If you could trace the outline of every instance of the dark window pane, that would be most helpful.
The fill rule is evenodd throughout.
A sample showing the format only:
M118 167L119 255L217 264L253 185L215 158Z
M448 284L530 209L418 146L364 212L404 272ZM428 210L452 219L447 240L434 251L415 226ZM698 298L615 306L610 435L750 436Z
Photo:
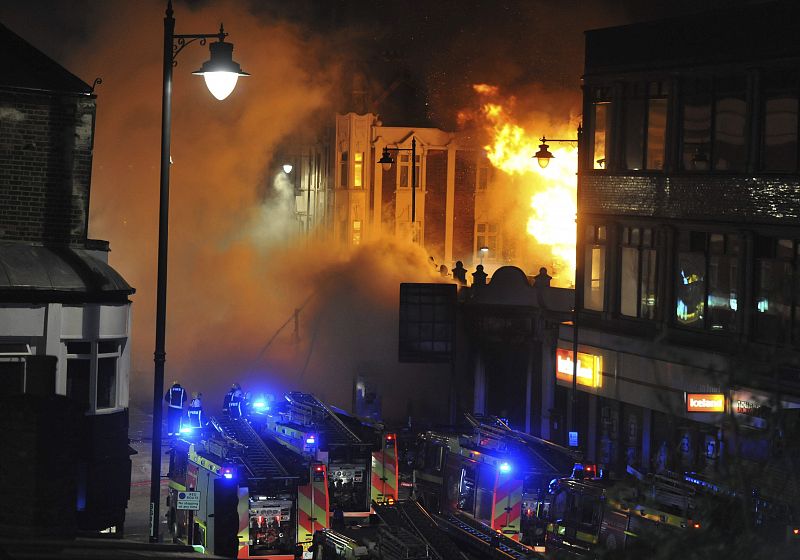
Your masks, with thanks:
M605 260L605 246L586 246L585 278L584 287L584 307L593 310L602 311L604 307Z
M348 152L344 151L341 155L340 166L340 188L348 188L349 173Z
M119 341L115 340L109 341L102 341L98 342L98 354L104 354L117 353L119 350Z
M763 147L763 166L766 171L794 171L797 166L798 100L796 94L772 95L765 102L765 113Z
M82 407L83 410L89 410L90 406L90 361L85 359L67 359L67 380L66 395L71 398Z
M641 254L641 301L640 318L655 319L656 295L656 251L652 249L649 250L643 250Z
M67 342L66 345L68 354L91 354L91 342Z
M639 298L638 291L639 280L638 276L639 272L639 250L631 247L623 247L621 257L620 284L620 311L623 315L634 317L638 315L637 303Z
M720 234L711 234L709 237L709 252L712 254L725 254L725 239L724 235Z
M792 267L790 262L771 259L762 259L757 261L757 276L755 311L756 337L767 342L786 342L788 338L790 327L792 295Z
M705 314L705 255L701 253L678 253L678 272L676 294L676 319L680 325L702 328Z
M715 170L743 170L746 162L745 128L746 112L746 104L743 98L735 97L724 97L716 100L715 109L715 117L714 146L713 150Z
M665 148L665 138L667 114L667 99L650 99L648 107L647 153L646 165L646 169L653 170L658 170L663 169Z
M0 361L0 395L9 395L22 393L24 388L25 363L21 361Z
M709 262L709 272L708 276L709 286L708 307L709 327L713 330L736 330L736 314L738 303L738 261L737 257L712 255Z
M643 169L644 137L644 99L630 99L627 103L625 110L625 160L627 169L636 170Z
M708 166L702 166L702 156L708 161L711 141L711 105L710 98L704 96L686 100L683 109L683 167L688 170L702 170Z
M594 117L593 122L594 126L592 166L595 169L604 169L606 165L608 134L610 129L611 107L611 102L599 102L594 104Z
M108 358L98 358L97 385L97 409L116 407L117 357L110 357Z

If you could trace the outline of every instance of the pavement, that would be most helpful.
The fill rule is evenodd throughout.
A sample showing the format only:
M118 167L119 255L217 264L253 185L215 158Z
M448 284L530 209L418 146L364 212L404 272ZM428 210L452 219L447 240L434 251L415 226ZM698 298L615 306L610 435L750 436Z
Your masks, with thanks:
M149 542L149 522L151 458L151 440L141 440L137 441L131 441L131 445L138 453L131 457L132 461L130 496L126 513L125 530L124 539L139 542ZM162 442L162 476L160 488L161 489L159 505L161 522L160 531L161 542L171 542L169 535L165 516L166 512L166 500L168 481L165 477L169 468L169 457L167 453L169 449L169 441L165 439Z

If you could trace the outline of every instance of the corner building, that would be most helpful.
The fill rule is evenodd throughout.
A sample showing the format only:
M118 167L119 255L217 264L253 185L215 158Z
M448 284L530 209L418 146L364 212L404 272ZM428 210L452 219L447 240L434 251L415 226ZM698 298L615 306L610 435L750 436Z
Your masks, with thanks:
M619 473L629 464L645 470L719 472L732 455L780 474L796 444L790 430L800 404L800 183L798 151L800 87L800 39L792 27L800 16L800 5L778 2L695 16L587 32L583 108L585 133L580 150L576 292L579 363L577 401L579 443L588 457ZM562 324L558 338L555 406L571 413L573 325Z
M21 536L73 535L77 533L122 532L130 487L131 452L128 437L131 295L135 290L108 264L109 242L87 238L96 100L91 87L0 24L0 64L5 70L0 80L0 332L0 430L4 435L4 476L0 478L0 503L15 505L0 511L0 533Z

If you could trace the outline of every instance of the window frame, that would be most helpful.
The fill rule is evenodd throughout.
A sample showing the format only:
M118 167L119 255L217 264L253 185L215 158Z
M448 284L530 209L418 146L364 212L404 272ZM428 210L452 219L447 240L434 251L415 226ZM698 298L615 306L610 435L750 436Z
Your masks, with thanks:
M618 250L618 268L619 272L617 282L617 311L619 316L629 319L652 321L657 320L659 306L658 301L659 279L658 244L657 240L658 232L653 226L634 225L623 225L619 227ZM636 295L635 299L636 315L630 315L623 312L623 258L625 249L634 249L637 256L636 271ZM653 292L655 299L652 310L652 316L645 316L643 297L644 257L652 251L654 259L654 267L650 275L654 280ZM634 231L638 232L635 240Z
M83 360L89 362L89 406L85 413L92 414L112 412L120 409L120 361L123 355L126 340L114 337L95 340L87 340L80 338L65 338L61 340L66 365L71 360ZM98 407L99 360L114 358L114 380L110 406ZM89 344L89 352L80 352L70 351L69 345L77 344ZM115 351L100 351L100 345L112 343L116 345ZM67 375L66 367L63 374Z
M753 294L753 299L750 305L753 314L752 319L753 338L754 342L796 346L800 345L800 240L791 235L761 235L757 234L754 243L753 267L755 276ZM781 341L769 337L765 338L759 336L759 317L760 295L762 287L761 262L766 260L788 265L791 272L788 279L790 292L788 322L785 328L789 336ZM792 254L790 258L778 254L777 247L780 241L790 241ZM769 255L764 255L764 245L769 242Z
M608 280L608 235L609 227L605 224L588 224L584 226L583 249L583 278L580 280L582 284L582 310L599 313L606 311L608 302L606 295ZM599 278L600 308L587 307L587 274L589 279L589 289L594 279L591 277L592 273L592 260L589 256L589 249L602 248L601 254L602 278Z
M623 147L622 167L627 171L644 172L642 173L663 172L666 166L666 160L670 111L669 101L670 97L670 83L666 80L650 80L644 81L631 82L627 84L622 125ZM654 101L664 102L664 123L660 167L650 167L648 163L651 138L651 108ZM641 125L639 149L639 155L640 168L631 167L628 163L629 135L630 130L629 125L630 108L633 102L640 102L638 121Z
M675 256L675 266L672 280L676 288L674 292L672 304L671 319L672 324L679 328L694 332L712 333L730 335L740 333L743 314L739 302L745 298L745 285L742 281L742 277L744 265L744 240L740 233L720 230L711 231L703 230L687 229L677 233L688 235L689 244L689 250L682 250L680 239L676 245ZM678 315L679 290L678 277L680 273L679 256L684 253L689 254L702 254L704 259L703 276L703 316L700 325L681 324ZM712 282L712 260L715 257L732 258L736 259L736 308L732 310L735 314L730 327L713 328L710 318L712 314L710 300L713 291ZM714 252L712 245L712 236L722 236L723 247L722 252ZM692 236L703 236L702 251L691 248L700 244L692 240ZM736 239L736 252L731 251L732 239Z
M772 68L765 71L760 82L760 104L758 108L758 113L760 120L760 124L758 132L758 168L760 173L775 174L796 174L800 169L800 74L795 68ZM794 167L788 170L768 169L766 165L767 115L767 103L775 97L792 95L797 103L795 129L795 140Z
M679 100L679 134L677 139L679 144L677 168L683 173L743 173L747 170L753 155L750 150L751 123L753 111L747 85L747 75L740 73L713 76L701 75L686 76L682 81L682 93ZM729 98L740 98L744 104L742 132L742 141L743 159L736 167L718 168L716 162L720 147L718 124L719 112L718 108L721 101ZM686 105L688 100L698 100L706 98L709 109L708 142L686 142ZM694 153L703 150L708 162L703 162L703 168L686 166L687 146L698 146Z

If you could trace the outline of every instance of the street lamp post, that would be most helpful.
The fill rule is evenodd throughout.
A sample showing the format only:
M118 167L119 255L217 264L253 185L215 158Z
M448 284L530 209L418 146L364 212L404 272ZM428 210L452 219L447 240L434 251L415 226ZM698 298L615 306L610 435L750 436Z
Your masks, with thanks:
M576 259L575 282L575 299L573 307L573 343L572 358L573 364L571 398L571 405L572 409L568 425L568 431L577 431L578 419L577 392L577 383L579 363L578 354L578 319L579 315L578 304L582 299L582 260L580 255L581 245L580 241L581 237L578 227L578 216L577 209L578 197L576 188ZM576 143L578 147L578 169L580 173L581 165L580 151L582 138L582 126L578 125L577 138L573 139L548 139L544 136L540 139L541 143L539 149L533 157L537 159L541 168L545 169L555 156L550 152L547 142ZM580 186L580 177L576 185Z
M227 36L221 24L219 32L204 34L174 34L175 22L171 0L167 4L164 21L161 150L159 225L159 238L157 263L156 318L155 333L153 415L151 473L151 488L149 518L149 542L159 542L159 507L160 503L162 406L164 386L166 307L170 161L172 77L178 53L188 44L197 41L203 46L210 37L218 40L210 45L210 59L193 75L202 75L213 96L220 100L224 99L233 91L239 76L248 76L232 58L233 45L224 41Z
M389 148L388 146L383 148L382 156L377 163L381 164L384 171L389 171L394 161L390 155L390 151L400 152L403 151L411 151L411 187L412 191L411 215L413 242L418 242L416 222L416 138L412 136L411 148L397 148L399 147Z

